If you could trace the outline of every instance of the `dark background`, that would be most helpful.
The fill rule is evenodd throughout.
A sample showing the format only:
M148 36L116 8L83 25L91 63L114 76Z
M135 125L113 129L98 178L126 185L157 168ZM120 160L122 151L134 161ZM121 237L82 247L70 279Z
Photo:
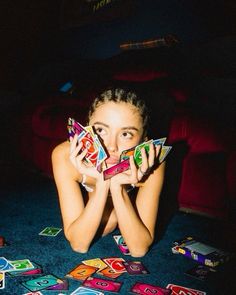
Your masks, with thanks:
M21 115L29 106L50 96L50 91L54 91L57 79L64 79L63 64L72 64L82 60L102 60L121 54L120 44L129 41L139 41L160 38L168 34L175 34L180 41L181 47L190 61L189 70L193 69L191 62L194 66L206 61L224 68L227 78L219 81L214 79L207 81L203 81L197 86L196 107L198 103L197 96L204 92L208 89L212 99L209 108L214 105L215 95L229 88L229 92L224 93L224 97L229 97L230 105L224 104L228 111L235 102L235 83L236 65L235 61L236 5L234 0L190 1L186 0L178 1L139 0L133 1L114 0L111 5L100 9L96 16L84 10L85 1L61 0L39 0L8 1L4 0L0 2L0 131L2 136L0 143L0 164L3 171L1 180L11 182L19 177L19 169L25 167L18 154L18 145L19 127L21 123ZM190 75L185 73L183 80Z
M119 44L128 40L141 40L161 37L169 33L175 33L184 44L201 44L220 36L234 35L236 30L235 18L236 14L236 5L234 0L196 1L174 1L135 1L129 15L125 16L121 14L120 18L114 15L114 19L108 20L105 16L111 12L104 13L104 21L88 15L87 24L79 21L80 14L78 10L78 24L69 25L68 18L73 8L73 1L51 0L32 1L28 0L18 1L10 1L2 0L0 4L1 23L0 50L0 90L12 91L24 81L26 75L44 63L71 58L105 58L120 52ZM129 8L132 1L126 1ZM122 8L125 4L125 1L121 1ZM85 1L75 1L78 3Z

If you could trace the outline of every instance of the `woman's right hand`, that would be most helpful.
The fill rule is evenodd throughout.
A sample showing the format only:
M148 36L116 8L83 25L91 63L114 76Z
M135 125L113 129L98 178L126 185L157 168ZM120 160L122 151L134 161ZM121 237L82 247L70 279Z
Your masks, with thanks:
M82 142L78 142L78 136L77 134L73 137L74 138L70 137L70 153L69 157L71 162L73 165L81 175L84 175L89 176L96 179L101 179L101 173L99 173L94 165L85 161L85 157L87 153L87 148L82 151L81 150L83 145Z

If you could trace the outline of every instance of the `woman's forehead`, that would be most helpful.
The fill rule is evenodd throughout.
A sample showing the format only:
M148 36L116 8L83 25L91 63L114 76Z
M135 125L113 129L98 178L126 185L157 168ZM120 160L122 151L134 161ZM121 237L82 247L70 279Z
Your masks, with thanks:
M140 121L141 117L139 109L135 106L129 103L125 102L116 102L111 101L103 103L96 108L90 119L91 120L93 121L98 118L103 119L113 118L115 119L120 118L124 120L128 119L134 121Z

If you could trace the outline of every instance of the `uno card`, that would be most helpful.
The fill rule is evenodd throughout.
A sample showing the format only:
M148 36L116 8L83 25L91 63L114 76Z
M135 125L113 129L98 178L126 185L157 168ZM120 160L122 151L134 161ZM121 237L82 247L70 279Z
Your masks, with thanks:
M14 267L14 271L25 271L34 269L34 266L29 259L21 259L23 260L18 260L10 261L11 265Z
M0 289L4 289L5 287L5 272L1 271L0 274Z
M111 292L119 292L121 287L122 283L109 280L97 278L98 277L89 277L81 284L86 287L87 287L101 290Z
M169 153L172 148L172 146L165 146L163 145L160 152L159 159L159 163L162 163L165 159Z
M129 169L130 165L129 163L129 159L127 159L103 171L104 180L106 180L114 176L119 173L121 173Z
M206 292L194 289L188 288L186 287L173 284L168 284L166 288L171 290L173 292L170 294L177 295L185 294L190 295L206 295Z
M99 140L97 135L95 135L94 140L98 147L98 154L96 167L99 167L104 161L107 157L107 154L103 146Z
M72 118L69 118L68 120L67 127L69 135L69 137L74 137L75 133L76 134L78 135L78 139L86 133L86 131L83 126L76 121Z
M88 125L90 126L85 126L84 129L91 134L92 137L96 136L95 135L94 131L92 126Z
M33 262L32 263L34 268L29 270L12 271L8 272L8 275L11 276L15 277L16 276L25 276L40 275L44 272L43 271L42 267L37 264Z
M57 235L61 232L62 229L61 228L51 227L47 227L43 229L39 234L40 235L47 236L51 236L53 237Z
M66 278L67 277L74 279L83 281L93 274L98 270L98 268L88 265L82 264L80 264L66 274Z
M93 258L95 259L91 259L82 261L83 264L94 267L98 269L98 271L100 271L106 268L107 266L107 264L100 258Z
M0 257L0 271L3 272L15 270L13 266L5 257Z
M130 253L128 248L122 236L123 235L113 235L113 237L120 251L125 255L130 255Z
M67 280L65 279L58 279L57 284L49 287L45 289L48 290L52 290L56 291L61 290L67 290L69 289L69 285Z
M92 136L89 132L86 132L83 137L78 140L81 142L82 142L82 146L81 151L82 151L85 149L87 149L87 154L85 155L85 159L89 162L96 166L98 154L98 149L97 145Z
M201 264L194 266L194 267L184 273L186 274L197 279L205 281L209 276L212 272L215 272L215 270L205 265L201 265Z
M124 160L129 159L130 156L134 155L135 147L132 147L132 148L122 151L121 155L120 156L120 161Z
M142 295L150 294L163 295L168 295L173 294L170 292L172 291L165 288L161 288L161 287L149 284L138 282L131 287L131 292Z
M123 274L124 273L116 273L112 268L108 266L107 268L106 266L106 268L102 270L97 272L98 275L104 276L110 278L115 279Z
M70 294L73 295L82 295L80 294L89 295L103 295L105 294L101 292L96 290L90 289L86 287L80 287L82 286L78 287L75 291Z
M141 144L135 147L134 156L134 160L136 164L140 167L142 163L142 159L141 150L143 148L145 149L146 153L148 153L150 149L150 145L153 141L154 140L149 140L149 141L141 143Z
M139 275L148 274L149 272L146 268L141 261L126 261L124 262L123 263L123 264L125 267L127 271L130 275Z
M20 283L23 285L23 286L32 292L47 289L47 288L58 284L58 280L59 280L56 276L49 274L50 275L40 276L40 277L29 280Z
M157 145L162 145L163 146L166 141L166 140L168 138L164 137L159 139L153 140L153 144L156 146Z
M103 261L109 266L117 273L121 273L126 272L126 268L124 267L123 262L126 261L122 258L115 257L111 257L109 258L103 258Z

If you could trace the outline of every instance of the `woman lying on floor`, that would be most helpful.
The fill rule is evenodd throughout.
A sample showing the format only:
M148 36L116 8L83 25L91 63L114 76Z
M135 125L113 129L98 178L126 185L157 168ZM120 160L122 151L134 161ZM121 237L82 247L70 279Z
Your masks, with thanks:
M132 256L137 257L144 256L153 242L155 234L155 227L158 213L159 199L164 179L165 163L157 164L160 147L150 144L149 154L146 153L144 148L141 149L142 163L140 167L136 166L133 156L130 157L130 169L116 175L104 181L103 173L99 173L97 168L83 160L88 150L81 151L82 144L76 135L68 141L61 143L53 150L52 159L54 177L58 192L65 234L70 243L73 250L83 253L87 252L95 237L109 234L118 227L125 242ZM118 88L109 88L100 94L92 104L88 116L88 125L93 126L95 132L102 141L109 156L105 162L108 168L118 163L122 151L133 147L147 140L148 118L147 108L144 102L133 92ZM82 185L87 189L87 196L84 196Z

